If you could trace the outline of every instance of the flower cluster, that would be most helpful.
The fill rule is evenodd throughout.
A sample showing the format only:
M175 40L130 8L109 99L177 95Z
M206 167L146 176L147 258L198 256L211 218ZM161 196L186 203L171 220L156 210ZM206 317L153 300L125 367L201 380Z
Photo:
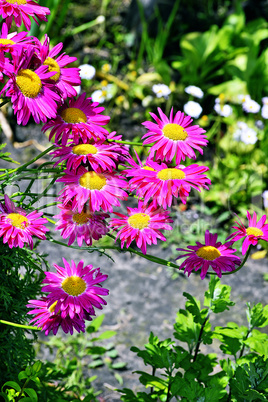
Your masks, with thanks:
M47 336L51 330L56 335L60 325L65 333L73 333L73 327L79 332L85 332L85 320L91 320L95 313L95 308L102 309L102 305L106 305L106 301L101 297L109 294L108 289L102 288L101 283L107 279L107 275L103 275L100 271L100 268L95 269L90 265L83 266L85 262L81 261L76 265L72 260L70 265L63 257L64 268L55 264L56 272L45 272L46 277L42 282L48 284L42 288L42 292L48 292L47 296L43 297L39 300L30 300L27 306L32 309L27 314L37 314L30 322L33 322L44 331Z

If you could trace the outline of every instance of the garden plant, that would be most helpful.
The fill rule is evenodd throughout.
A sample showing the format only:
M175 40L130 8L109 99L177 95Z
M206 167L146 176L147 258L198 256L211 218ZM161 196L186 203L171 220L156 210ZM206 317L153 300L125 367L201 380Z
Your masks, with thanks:
M241 1L234 2L234 7L218 25L211 24L205 31L195 33L192 29L179 32L179 50L168 58L181 5L177 0L172 3L166 21L157 7L153 16L157 32L151 38L149 25L142 2L136 1L142 32L125 34L117 27L108 35L104 25L109 14L110 0L102 1L98 16L78 26L62 28L72 2L66 1L0 0L1 27L0 46L1 116L12 113L12 119L19 126L38 125L50 145L26 162L18 163L2 143L0 150L0 246L1 250L0 313L0 397L4 401L104 401L100 390L94 387L98 367L105 366L112 372L119 385L113 389L122 401L268 401L268 306L248 302L246 306L247 327L229 320L223 325L212 327L211 317L232 309L231 287L220 283L224 275L242 275L251 254L264 257L268 251L267 190L268 139L265 124L268 117L268 53L264 44L268 37L267 23L263 17L248 21ZM124 387L123 374L127 363L117 360L119 355L114 343L102 342L116 336L116 331L101 329L109 296L106 280L114 271L103 272L102 258L112 258L108 251L133 255L191 278L195 275L208 282L208 287L201 302L195 295L184 292L185 304L174 317L173 338L161 339L161 334L150 333L143 350L134 344L130 350L144 361L145 369L136 371L139 376L139 391ZM70 37L83 33L89 29L98 32L101 38L98 49L110 44L112 35L115 44L128 48L129 62L122 65L119 52L115 51L112 66L100 57L95 66L67 54ZM176 223L176 214L183 215L188 206L211 224L202 231L184 235ZM128 138L115 131L122 115L131 118L132 113L142 134ZM54 361L40 361L35 347L39 336L54 355ZM47 242L56 246L59 258L51 267L40 247ZM158 257L153 251L162 244L171 245L173 256L168 259ZM65 248L80 251L80 260L65 258ZM91 263L92 253L100 255L98 267ZM215 339L219 353L212 353L210 348ZM84 356L90 358L85 375ZM52 23L59 14L57 26Z

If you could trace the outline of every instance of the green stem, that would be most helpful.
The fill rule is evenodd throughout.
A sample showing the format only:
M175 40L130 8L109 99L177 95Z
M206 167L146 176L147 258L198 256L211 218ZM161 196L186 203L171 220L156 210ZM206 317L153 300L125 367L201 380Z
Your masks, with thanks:
M207 315L203 323L202 324L199 335L197 343L195 349L195 353L193 358L193 362L195 362L197 357L200 345L202 341L202 336L204 329L205 326L207 321L208 320L210 315L210 311L208 311Z
M7 321L3 320L0 320L0 323L16 327L21 328L33 330L36 330L40 331L42 329L35 326L31 326L23 325Z
M35 162L39 159L41 158L55 148L53 144L52 146L48 148L44 151L28 162L21 166L17 168L11 170L5 174L1 175L0 178L0 179L4 176L9 175L15 172L24 170L26 167Z
M157 263L161 265L172 267L178 269L179 269L179 266L171 262L148 254L144 255L144 254L130 247L121 249L120 247L114 246L107 246L99 248L97 247L89 247L69 246L66 244L53 239L50 239L51 242L70 248L81 250L91 250L89 249L95 250L99 250L97 249L104 250L116 250L120 252L128 252L133 253L150 261Z
M149 144L145 144L145 145L142 143L127 141L116 140L108 139L107 141L114 143L115 141L115 143L124 144L136 146L151 147L151 145Z

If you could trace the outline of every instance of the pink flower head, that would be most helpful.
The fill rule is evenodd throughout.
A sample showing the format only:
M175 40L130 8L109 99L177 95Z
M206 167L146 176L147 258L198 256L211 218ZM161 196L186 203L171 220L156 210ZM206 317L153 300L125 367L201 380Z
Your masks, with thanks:
M54 72L54 75L49 78L54 81L56 86L60 92L64 100L68 97L72 97L77 95L77 93L73 86L77 86L81 84L81 81L79 73L79 68L71 67L67 68L66 66L78 59L75 57L71 57L63 53L57 57L56 57L62 49L63 43L58 44L49 51L49 38L45 34L45 40L43 45L41 45L39 50L40 54L41 63L48 66L48 72Z
M145 255L146 253L146 245L157 244L157 239L161 239L162 241L166 241L166 239L163 235L160 230L172 230L172 227L168 223L174 222L169 216L169 212L165 211L161 208L157 208L151 203L150 205L146 205L141 201L139 201L138 208L127 208L128 216L115 212L113 213L119 217L111 220L110 227L114 230L119 229L116 239L120 238L121 242L121 247L123 248L125 241L127 249L130 246L131 242L135 240L138 246Z
M93 142L95 141L90 141L90 143L78 143L80 144L72 143L67 146L61 146L51 153L53 156L53 158L59 158L54 166L55 166L62 162L66 161L67 170L76 170L82 164L89 166L93 170L97 172L108 171L112 171L118 167L116 163L119 157L117 145L109 144L105 145L102 141Z
M177 248L178 251L184 251L187 253L177 257L177 260L181 258L187 257L185 261L181 264L180 268L184 269L184 273L188 272L188 277L193 270L198 271L201 267L201 279L204 279L210 266L221 279L222 272L230 272L236 269L235 265L239 266L241 262L239 257L232 254L237 251L231 248L233 243L232 241L222 244L221 242L217 242L217 234L213 234L206 230L205 235L205 244L196 241L196 246L188 246L188 249Z
M50 141L55 134L55 138L54 141L57 145L61 139L62 145L66 145L69 139L74 141L77 143L81 140L86 143L92 138L96 139L107 139L108 131L100 126L105 125L109 122L110 117L99 114L106 108L102 107L98 107L98 102L91 103L91 98L86 98L86 93L82 93L77 99L72 98L69 102L69 105L65 102L63 106L59 108L57 117L43 126L42 131L51 130L49 137Z
M60 208L60 214L55 216L55 218L59 219L56 225L56 230L62 230L61 235L64 239L69 238L68 245L72 245L76 238L79 247L81 247L84 241L87 246L92 246L92 240L98 240L109 232L106 221L104 220L110 216L104 213L95 213L84 210L79 213L78 210L73 210L70 202L66 206L58 205L58 208Z
M25 244L29 244L30 248L33 249L33 242L32 235L44 240L46 239L45 234L49 229L44 226L45 223L47 223L47 219L41 218L42 212L33 211L28 214L21 208L16 208L14 204L6 194L5 196L5 205L1 204L0 209L0 237L3 237L3 243L7 243L10 248L17 247L23 248Z
M154 154L157 160L169 162L176 156L176 164L178 164L187 157L195 159L197 158L193 149L198 150L202 155L203 153L201 146L206 146L208 142L205 135L202 134L206 132L197 125L191 125L193 119L189 116L185 116L183 112L178 111L173 118L173 107L171 110L169 119L159 107L158 109L160 117L159 119L154 113L150 113L151 115L157 123L157 124L147 121L142 124L150 131L142 137L146 138L143 144L148 144L155 143L150 150L150 157L152 158Z
M6 18L6 23L9 29L12 23L12 19L14 18L16 26L20 27L23 22L28 32L31 28L31 24L30 15L36 23L38 23L36 19L37 18L42 21L47 21L46 15L50 14L49 8L38 5L35 1L31 0L0 0L0 14L4 20Z
M33 71L31 68L32 58L34 58L34 49L29 47L28 47L23 55L22 51L13 54L14 67L13 71L6 72L10 77L10 78L4 88L2 89L1 94L6 91L6 96L10 97L15 114L17 114L17 120L18 124L26 125L31 115L32 115L36 123L46 122L48 118L56 117L57 103L61 101L60 96L54 91L55 87L50 78L53 73L47 71L48 66L42 66Z
M40 328L44 331L46 336L52 331L55 336L60 326L63 330L66 333L70 332L70 334L73 334L73 327L79 332L85 332L85 321L78 316L78 314L74 314L73 318L67 315L64 319L60 312L55 313L55 308L57 304L56 300L52 305L48 306L49 300L47 297L43 297L39 300L29 300L29 304L27 304L27 307L33 309L26 314L36 315L29 323L35 323L36 326ZM88 315L87 319L89 320L92 318Z
M0 55L3 56L3 52L15 53L13 52L19 47L26 47L30 44L34 44L35 41L33 37L27 37L28 32L22 32L18 33L14 32L9 34L8 31L7 24L3 22L0 38Z
M49 300L49 307L57 301L55 308L55 313L60 313L63 319L69 316L72 320L77 315L82 319L89 314L94 313L94 307L102 309L102 304L106 306L107 302L99 295L105 296L109 294L108 289L102 288L100 284L107 279L108 276L101 273L99 268L93 269L92 265L83 266L85 262L81 261L76 265L72 260L70 265L63 257L64 268L55 264L53 266L57 269L57 273L51 272L45 272L46 277L42 282L49 284L42 288L42 292L50 292L47 296Z
M62 201L64 206L70 201L72 200L72 208L80 213L81 213L85 205L88 201L88 207L90 211L99 211L101 207L105 213L108 211L112 212L112 205L120 206L119 200L127 200L128 194L122 189L127 187L126 181L117 176L115 173L97 173L93 171L89 171L85 168L81 166L77 171L77 173L69 172L55 181L63 182L68 185L61 190L59 200Z
M207 184L211 183L204 173L210 168L196 164L186 166L180 165L173 167L169 167L163 163L160 165L148 159L144 168L137 169L137 173L136 174L132 168L131 173L134 177L130 180L129 185L131 191L136 191L138 197L143 197L146 204L152 197L154 203L161 206L165 209L171 206L173 197L177 198L179 196L184 204L186 203L186 199L189 195L191 188L193 188L199 191L201 187L208 189Z
M228 236L226 240L231 239L233 243L245 237L242 246L242 256L246 253L250 245L256 245L259 240L263 240L268 241L268 224L265 224L266 220L266 215L263 215L257 223L257 217L256 212L254 212L252 218L248 210L247 212L248 224L248 228L245 228L242 222L235 222L239 226L233 226L233 228L237 230L229 236Z

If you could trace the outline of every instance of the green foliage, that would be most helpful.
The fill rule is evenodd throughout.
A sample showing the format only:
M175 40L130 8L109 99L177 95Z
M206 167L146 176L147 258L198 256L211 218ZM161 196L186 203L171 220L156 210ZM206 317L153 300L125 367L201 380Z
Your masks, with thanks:
M267 323L267 306L263 307L260 303L252 307L247 306L248 328L232 322L227 323L226 327L217 327L211 331L210 317L213 312L217 314L229 309L234 304L230 299L231 286L221 285L219 278L213 277L210 282L208 291L205 293L204 304L207 308L202 309L199 301L189 294L183 293L186 298L185 309L179 310L174 327L174 338L188 345L188 351L171 339L161 340L151 332L149 339L149 343L145 345L145 350L141 350L136 347L130 349L143 359L144 364L152 367L152 373L137 371L140 375L139 380L146 388L150 388L149 393L138 392L137 394L130 390L125 388L119 391L122 393L121 400L126 401L169 401L175 399L185 401L231 401L235 402L247 400L267 401L268 387L267 348L268 335L257 331L255 327L264 327ZM201 344L211 344L214 337L221 341L220 348L224 354L233 355L233 360L227 359L220 360L216 353L200 353ZM217 370L213 370L217 366Z
M42 265L46 266L47 264L43 256L33 251L26 249L15 248L11 249L1 241L0 246L1 263L0 278L0 296L1 300L0 311L0 319L17 324L24 324L28 321L26 305L29 299L35 298L40 291L40 287L44 276L43 274ZM36 338L34 334L31 338L27 337L28 332L21 328L4 324L0 322L0 352L3 357L0 362L1 383L2 383L15 377L23 365L32 362L34 357L33 342Z
M7 143L2 143L4 144L0 144L0 159L4 160L4 161L12 163L18 164L20 163L15 161L10 157L10 153L8 152L2 152L3 148L5 148L6 144Z

